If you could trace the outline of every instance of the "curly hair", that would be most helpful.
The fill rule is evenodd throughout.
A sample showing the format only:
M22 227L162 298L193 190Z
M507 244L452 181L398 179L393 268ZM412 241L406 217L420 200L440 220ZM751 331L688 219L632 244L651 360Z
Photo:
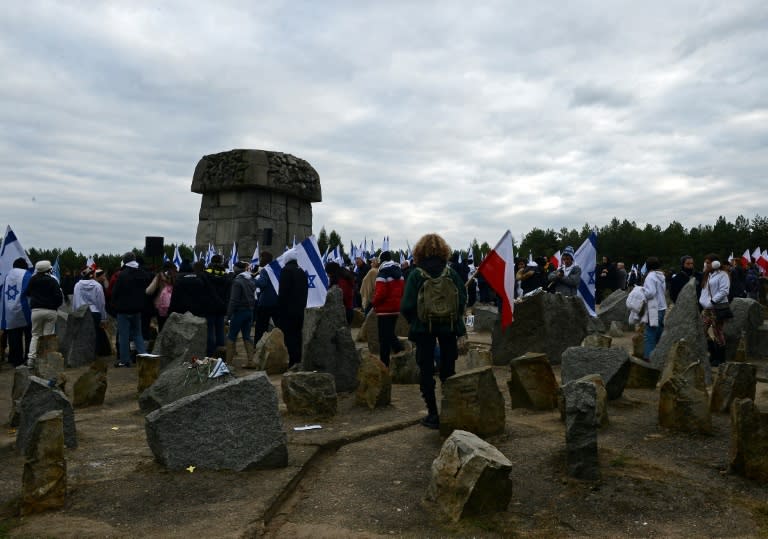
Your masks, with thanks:
M413 249L413 256L414 262L417 266L426 258L435 256L439 258L446 263L451 255L451 249L444 239L436 233L428 233L420 238L415 245Z

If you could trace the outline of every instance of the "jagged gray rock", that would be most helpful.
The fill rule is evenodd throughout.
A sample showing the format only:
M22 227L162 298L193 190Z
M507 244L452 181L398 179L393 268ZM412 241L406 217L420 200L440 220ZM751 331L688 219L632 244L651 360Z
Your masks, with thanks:
M622 348L570 347L562 355L561 381L563 385L590 374L599 374L604 381L609 400L613 400L621 397L629 376L630 363L629 354Z
M611 326L612 322L619 322L624 329L627 325L629 313L626 304L626 300L629 293L625 290L618 289L612 292L608 297L604 298L599 307L598 318L607 326Z
M77 439L73 407L66 395L60 390L54 387L49 387L48 381L35 376L29 376L29 384L19 402L19 424L16 435L16 450L24 454L30 441L38 419L46 413L55 410L61 411L63 415L63 422L64 442L67 447L72 448L77 447Z
M66 317L65 331L59 341L59 349L64 359L65 367L72 368L83 366L93 361L96 357L96 333L92 315L88 305L83 305L78 310L67 313L60 312L58 317Z
M747 363L726 363L719 365L712 389L710 400L710 412L729 412L732 404L736 399L745 398L755 401L757 374L757 366Z
M539 293L528 297L515 304L515 322L502 331L500 322L494 325L492 336L492 356L495 365L506 365L511 359L529 352L545 353L552 364L559 364L564 350L570 346L578 346L587 335L590 317L581 298L563 296L559 294Z
M679 294L676 302L672 308L668 308L665 318L663 331L661 337L649 359L652 366L663 372L667 357L670 351L679 340L685 339L688 344L692 357L699 359L708 359L708 349L705 335L699 312L698 299L696 295L695 280L692 279L689 283L685 285Z
M306 309L303 330L302 370L328 372L334 376L337 392L347 392L355 390L358 383L357 374L360 364L360 356L357 350L347 322L342 297L342 291L337 287L332 287L328 292L325 305L321 307Z
M150 413L145 418L145 427L148 444L157 461L171 470L180 470L192 466L213 470L228 469L238 471L253 468L268 468L283 467L287 465L287 441L278 407L277 393L265 372L258 372L246 377L236 379L194 395L187 396Z
M202 358L206 356L207 334L207 324L205 319L188 312L183 314L171 313L157 337L152 352L161 356L161 369L165 369L168 365L185 361L189 361L194 357Z
M736 355L739 342L743 335L746 339L746 352L747 358L758 358L767 352L759 349L759 330L763 323L762 310L761 305L757 301L747 298L734 298L731 302L731 309L734 315L732 319L727 320L723 328L726 339L726 361L733 361Z
M442 435L447 436L455 429L465 430L476 434L481 437L500 433L504 431L505 425L505 412L504 399L496 382L492 367L486 367L462 372L449 377L442 385L442 397L440 417L440 431Z
M309 372L287 372L282 377L281 383L282 397L289 414L314 417L331 417L336 415L338 399L333 376L329 373Z
M592 480L599 479L600 473L598 455L597 435L599 422L597 411L597 389L595 384L588 380L578 380L564 385L562 389L565 402L566 445L568 475L579 479Z

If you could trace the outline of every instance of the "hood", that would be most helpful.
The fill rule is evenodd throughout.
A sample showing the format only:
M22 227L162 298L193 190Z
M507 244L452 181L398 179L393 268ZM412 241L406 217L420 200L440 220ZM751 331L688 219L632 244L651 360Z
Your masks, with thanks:
M102 285L96 281L92 279L84 279L79 281L80 288L83 289L91 290L98 286L100 287Z

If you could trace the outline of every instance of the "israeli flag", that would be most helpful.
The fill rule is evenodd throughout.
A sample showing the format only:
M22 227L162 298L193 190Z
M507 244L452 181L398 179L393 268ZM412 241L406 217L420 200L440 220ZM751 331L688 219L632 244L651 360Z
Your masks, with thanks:
M325 304L328 287L328 277L324 269L315 237L310 236L297 245L268 264L265 268L276 293L279 294L279 283L281 271L289 257L294 254L298 264L305 272L307 276L308 288L307 308L318 307Z
M251 268L258 268L259 266L260 260L259 245L257 240L256 246L251 260Z
M165 263L170 261L166 253L163 253L162 262Z
M173 263L178 271L180 267L182 260L179 251L178 246L175 246L173 258Z
M52 275L60 284L61 280L60 257L58 254L57 256L54 263L52 267Z
M233 272L234 268L234 264L238 261L238 252L236 242L233 242L233 244L228 263L228 272Z
M591 231L586 241L578 248L574 255L574 263L581 268L581 280L579 284L577 292L578 296L582 298L588 311L592 317L596 317L595 302L595 294L596 282L595 278L596 270L597 251L596 247L597 239L597 235L595 231Z
M390 249L390 247L389 236L385 236L382 243L382 251L389 251Z
M26 260L28 267L32 267L32 263L20 243L10 226L8 224L0 249L0 290L2 290L2 285L13 266L13 261L20 257Z

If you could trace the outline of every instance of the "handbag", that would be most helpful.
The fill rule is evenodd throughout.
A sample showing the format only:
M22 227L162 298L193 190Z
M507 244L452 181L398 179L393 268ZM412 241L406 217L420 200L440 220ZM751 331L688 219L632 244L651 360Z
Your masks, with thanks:
M732 310L728 301L718 303L712 302L712 309L714 313L716 320L721 321L729 319L734 317ZM707 286L711 299L712 297L711 290L707 282Z

